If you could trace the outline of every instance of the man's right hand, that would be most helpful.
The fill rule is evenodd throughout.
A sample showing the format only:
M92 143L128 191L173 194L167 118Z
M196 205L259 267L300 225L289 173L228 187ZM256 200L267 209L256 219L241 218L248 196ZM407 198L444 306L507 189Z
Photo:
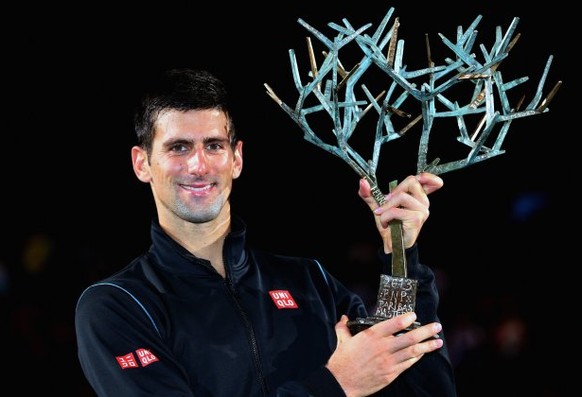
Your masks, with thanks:
M348 318L344 314L335 327L338 342L336 349L326 365L343 389L347 397L358 397L367 396L381 389L391 383L403 372L421 359L424 354L437 350L443 346L443 341L436 335L442 330L441 323L432 323L421 326L398 336L393 335L412 325L416 319L416 315L411 312L393 318L382 321L352 336L347 324Z

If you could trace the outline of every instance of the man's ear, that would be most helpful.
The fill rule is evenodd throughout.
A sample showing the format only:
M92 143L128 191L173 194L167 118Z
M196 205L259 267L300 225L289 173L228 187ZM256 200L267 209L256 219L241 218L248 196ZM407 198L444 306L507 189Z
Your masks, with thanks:
M133 146L131 150L132 163L134 172L139 180L145 183L149 183L151 180L151 176L147 154L145 150L139 146Z
M233 171L233 176L232 174L233 179L236 179L241 175L243 166L243 142L239 140L236 144L235 148L234 149L234 156L233 160L234 164Z

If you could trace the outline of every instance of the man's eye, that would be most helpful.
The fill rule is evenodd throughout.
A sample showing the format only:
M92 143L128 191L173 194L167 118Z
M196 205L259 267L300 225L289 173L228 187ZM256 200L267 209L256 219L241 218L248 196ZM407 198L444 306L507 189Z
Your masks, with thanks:
M223 148L221 144L216 142L212 143L208 143L206 146L207 149L213 151L221 150Z
M184 145L175 145L170 148L170 150L173 152L182 152L187 151L187 147Z

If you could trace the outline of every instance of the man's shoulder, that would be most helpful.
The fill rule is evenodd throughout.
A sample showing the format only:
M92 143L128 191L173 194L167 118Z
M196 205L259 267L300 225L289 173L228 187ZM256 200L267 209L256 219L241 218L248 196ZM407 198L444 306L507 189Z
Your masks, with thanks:
M159 277L152 272L152 267L146 255L142 255L134 260L126 266L110 276L97 281L86 287L78 297L75 309L75 322L78 332L93 332L92 329L101 329L115 324L119 327L123 327L135 320L151 324L159 334L159 326L162 322L164 311L163 293L159 286Z
M143 282L143 279L146 278L152 266L152 262L148 252L146 252L133 259L123 267L115 271L109 275L96 282L95 284L109 283L124 284L136 282Z
M134 259L124 267L105 277L87 286L78 299L78 304L82 301L86 302L89 295L91 301L98 301L103 299L107 300L117 295L126 295L131 296L147 287L149 274L151 274L151 263L146 253Z

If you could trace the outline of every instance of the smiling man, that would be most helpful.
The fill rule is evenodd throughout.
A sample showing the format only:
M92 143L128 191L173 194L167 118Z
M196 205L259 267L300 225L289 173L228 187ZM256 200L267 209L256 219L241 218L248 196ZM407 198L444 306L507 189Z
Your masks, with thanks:
M387 197L380 208L370 193L370 186L362 179L358 193L370 208L383 241L377 257L387 275L391 268L391 238L388 223L395 218L402 221L410 276L419 281L416 311L386 320L352 336L346 321L368 315L362 299L343 285L315 259L284 256L254 248L245 242L246 222L231 212L230 197L234 182L241 174L243 166L243 143L236 136L234 123L226 102L227 94L222 82L206 71L178 69L165 71L145 95L134 115L138 143L131 151L134 172L140 181L150 184L158 215L151 223L151 248L113 275L88 287L79 298L75 313L79 360L86 377L99 396L193 396L362 397L376 393L387 396L456 396L453 374L437 314L438 298L433 271L418 261L417 237L429 214L428 194L443 186L440 177L426 173L404 179ZM417 319L424 325L395 337ZM273 222L272 233L276 233L277 223Z

